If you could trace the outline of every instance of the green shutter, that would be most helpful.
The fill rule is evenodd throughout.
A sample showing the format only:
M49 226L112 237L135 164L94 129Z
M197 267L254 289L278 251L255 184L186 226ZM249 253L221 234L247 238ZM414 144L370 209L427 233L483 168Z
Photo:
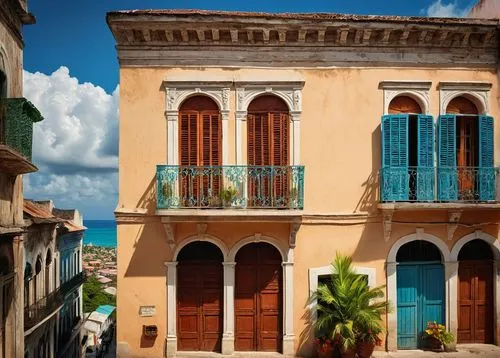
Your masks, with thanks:
M496 179L495 171L493 167L494 161L493 155L494 147L493 118L489 116L479 116L479 167L478 171L479 187L479 194L480 200L486 201L489 200L495 200L495 187Z
M408 115L384 115L382 119L381 131L382 135L382 160L381 183L381 197L383 201L401 201L408 200L409 193L408 178Z
M456 158L456 115L441 115L438 120L438 197L440 201L450 201L457 200L458 196L458 182Z
M428 115L418 115L418 167L416 171L417 178L416 197L417 201L430 201L434 200L434 128L433 117Z

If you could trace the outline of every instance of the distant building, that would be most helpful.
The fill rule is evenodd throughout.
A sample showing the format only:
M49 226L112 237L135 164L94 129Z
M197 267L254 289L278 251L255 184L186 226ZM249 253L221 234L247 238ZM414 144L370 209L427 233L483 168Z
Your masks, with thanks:
M23 357L24 351L23 308L23 271L24 253L22 235L24 229L22 175L37 171L37 167L31 162L33 123L43 119L37 109L23 97L22 67L24 46L22 32L23 25L34 24L35 18L28 10L26 0L1 0L0 5L0 199L0 358L14 358Z
M500 18L500 0L478 0L476 4L472 9L468 17L477 18Z
M100 351L104 345L109 345L113 337L114 333L115 311L116 307L109 305L101 305L93 312L86 317L84 327L87 337L86 345L90 352Z
M84 228L80 216L76 210L59 210L55 209L52 201L36 201L24 200L24 215L27 231L24 235L25 258L24 281L24 338L25 342L24 353L24 358L67 357L79 357L81 337L80 330L82 323L82 284L85 277L82 271L81 258L81 251Z

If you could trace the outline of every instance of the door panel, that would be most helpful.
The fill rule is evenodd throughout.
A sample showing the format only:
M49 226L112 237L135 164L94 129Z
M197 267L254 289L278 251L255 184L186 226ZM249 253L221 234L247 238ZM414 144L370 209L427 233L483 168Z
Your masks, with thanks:
M178 332L178 349L184 351L220 351L222 332L222 264L219 262L213 262L193 263L180 261L178 272L177 308Z
M417 289L419 280L418 277L418 267L411 265L397 266L397 299L398 331L398 349L409 349L417 347L417 307L418 293Z
M235 318L236 322L235 333L235 351L280 351L282 336L282 314L281 309L282 305L281 276L281 259L278 252L268 252L267 244L251 244L243 248L237 256L236 273L235 304Z
M458 329L457 343L493 343L493 268L491 262L472 261L459 261L459 268Z
M435 321L439 323L444 323L444 273L442 265L417 264L413 265L399 265L397 268L397 298L398 320L398 349L414 349L423 346L422 336L428 321Z

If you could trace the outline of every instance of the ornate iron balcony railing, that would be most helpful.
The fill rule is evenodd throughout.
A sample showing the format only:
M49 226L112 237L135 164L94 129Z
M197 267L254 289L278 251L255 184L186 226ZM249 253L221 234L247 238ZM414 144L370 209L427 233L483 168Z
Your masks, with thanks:
M82 272L80 272L74 276L69 280L61 284L60 289L61 294L65 295L71 291L82 285L86 280L87 278L86 274L83 270Z
M58 289L52 292L48 295L42 298L35 303L25 308L24 315L24 330L26 331L32 328L42 321L48 316L57 310L63 303L63 296L60 291L60 287Z
M31 162L32 150L33 123L44 120L37 108L31 102L24 98L8 98L0 100L0 143L9 146Z
M465 202L474 203L498 201L497 196L500 192L498 187L499 167L385 167L380 170L380 201L389 202Z
M304 183L304 166L247 166L237 165L215 166L194 166L161 165L157 167L157 209L204 208L235 208L258 209L303 209L304 195L303 189Z

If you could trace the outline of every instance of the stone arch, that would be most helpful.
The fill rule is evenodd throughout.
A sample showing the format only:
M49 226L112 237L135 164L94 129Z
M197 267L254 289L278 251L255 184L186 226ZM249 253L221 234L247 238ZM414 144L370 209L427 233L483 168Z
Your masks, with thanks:
M247 111L250 104L256 99L262 96L270 95L273 96L273 95L281 99L287 106L290 113L295 111L295 107L293 97L287 96L284 92L274 89L269 90L264 90L248 91L248 96L246 96L242 105L243 110Z
M209 242L217 246L221 251L225 262L229 251L226 245L223 241L216 237L212 235L208 234L203 234L201 235L195 235L188 237L182 241L175 247L172 258L173 262L177 261L178 255L183 248L189 244L195 242L200 241L204 241Z
M424 233L417 233L408 235L402 237L395 242L389 251L386 262L389 263L396 263L396 256L398 251L403 245L412 241L419 240L424 240L429 242L435 245L439 250L442 256L442 263L450 261L450 252L447 246L444 241L437 237L433 235Z
M6 96L4 97L9 97L9 79L10 69L8 61L8 57L6 52L4 48L0 44L0 73L1 71L0 76L2 76L2 72L5 77L3 85L0 82L0 98Z
M269 236L253 235L240 240L229 250L227 258L228 262L235 262L236 255L241 248L250 243L254 243L263 242L270 244L276 248L279 252L282 258L283 263L288 261L288 256L285 249L283 244L278 240Z
M219 111L221 111L223 107L223 105L220 98L214 94L210 92L200 90L200 91L193 90L191 91L186 91L177 97L173 105L175 110L179 111L184 103L189 99L198 96L203 97L203 96L207 97L213 101L218 107Z
M448 106L452 100L459 97L463 97L471 101L476 107L479 115L483 114L487 114L488 110L487 101L485 92L480 93L472 91L456 91L458 92L453 92L446 95L443 99L441 105L441 114L446 114L446 109L447 111Z
M464 245L471 241L476 239L480 239L486 242L491 246L494 256L497 261L500 261L500 242L493 236L479 230L472 233L466 235L457 241L454 245L451 251L450 256L450 261L458 261L458 256L460 252Z
M387 97L386 102L387 108L385 108L385 113L389 113L389 108L391 103L395 98L400 97L408 97L412 99L419 105L421 110L421 114L428 114L430 105L428 99L419 91L402 90L404 91L393 92Z

